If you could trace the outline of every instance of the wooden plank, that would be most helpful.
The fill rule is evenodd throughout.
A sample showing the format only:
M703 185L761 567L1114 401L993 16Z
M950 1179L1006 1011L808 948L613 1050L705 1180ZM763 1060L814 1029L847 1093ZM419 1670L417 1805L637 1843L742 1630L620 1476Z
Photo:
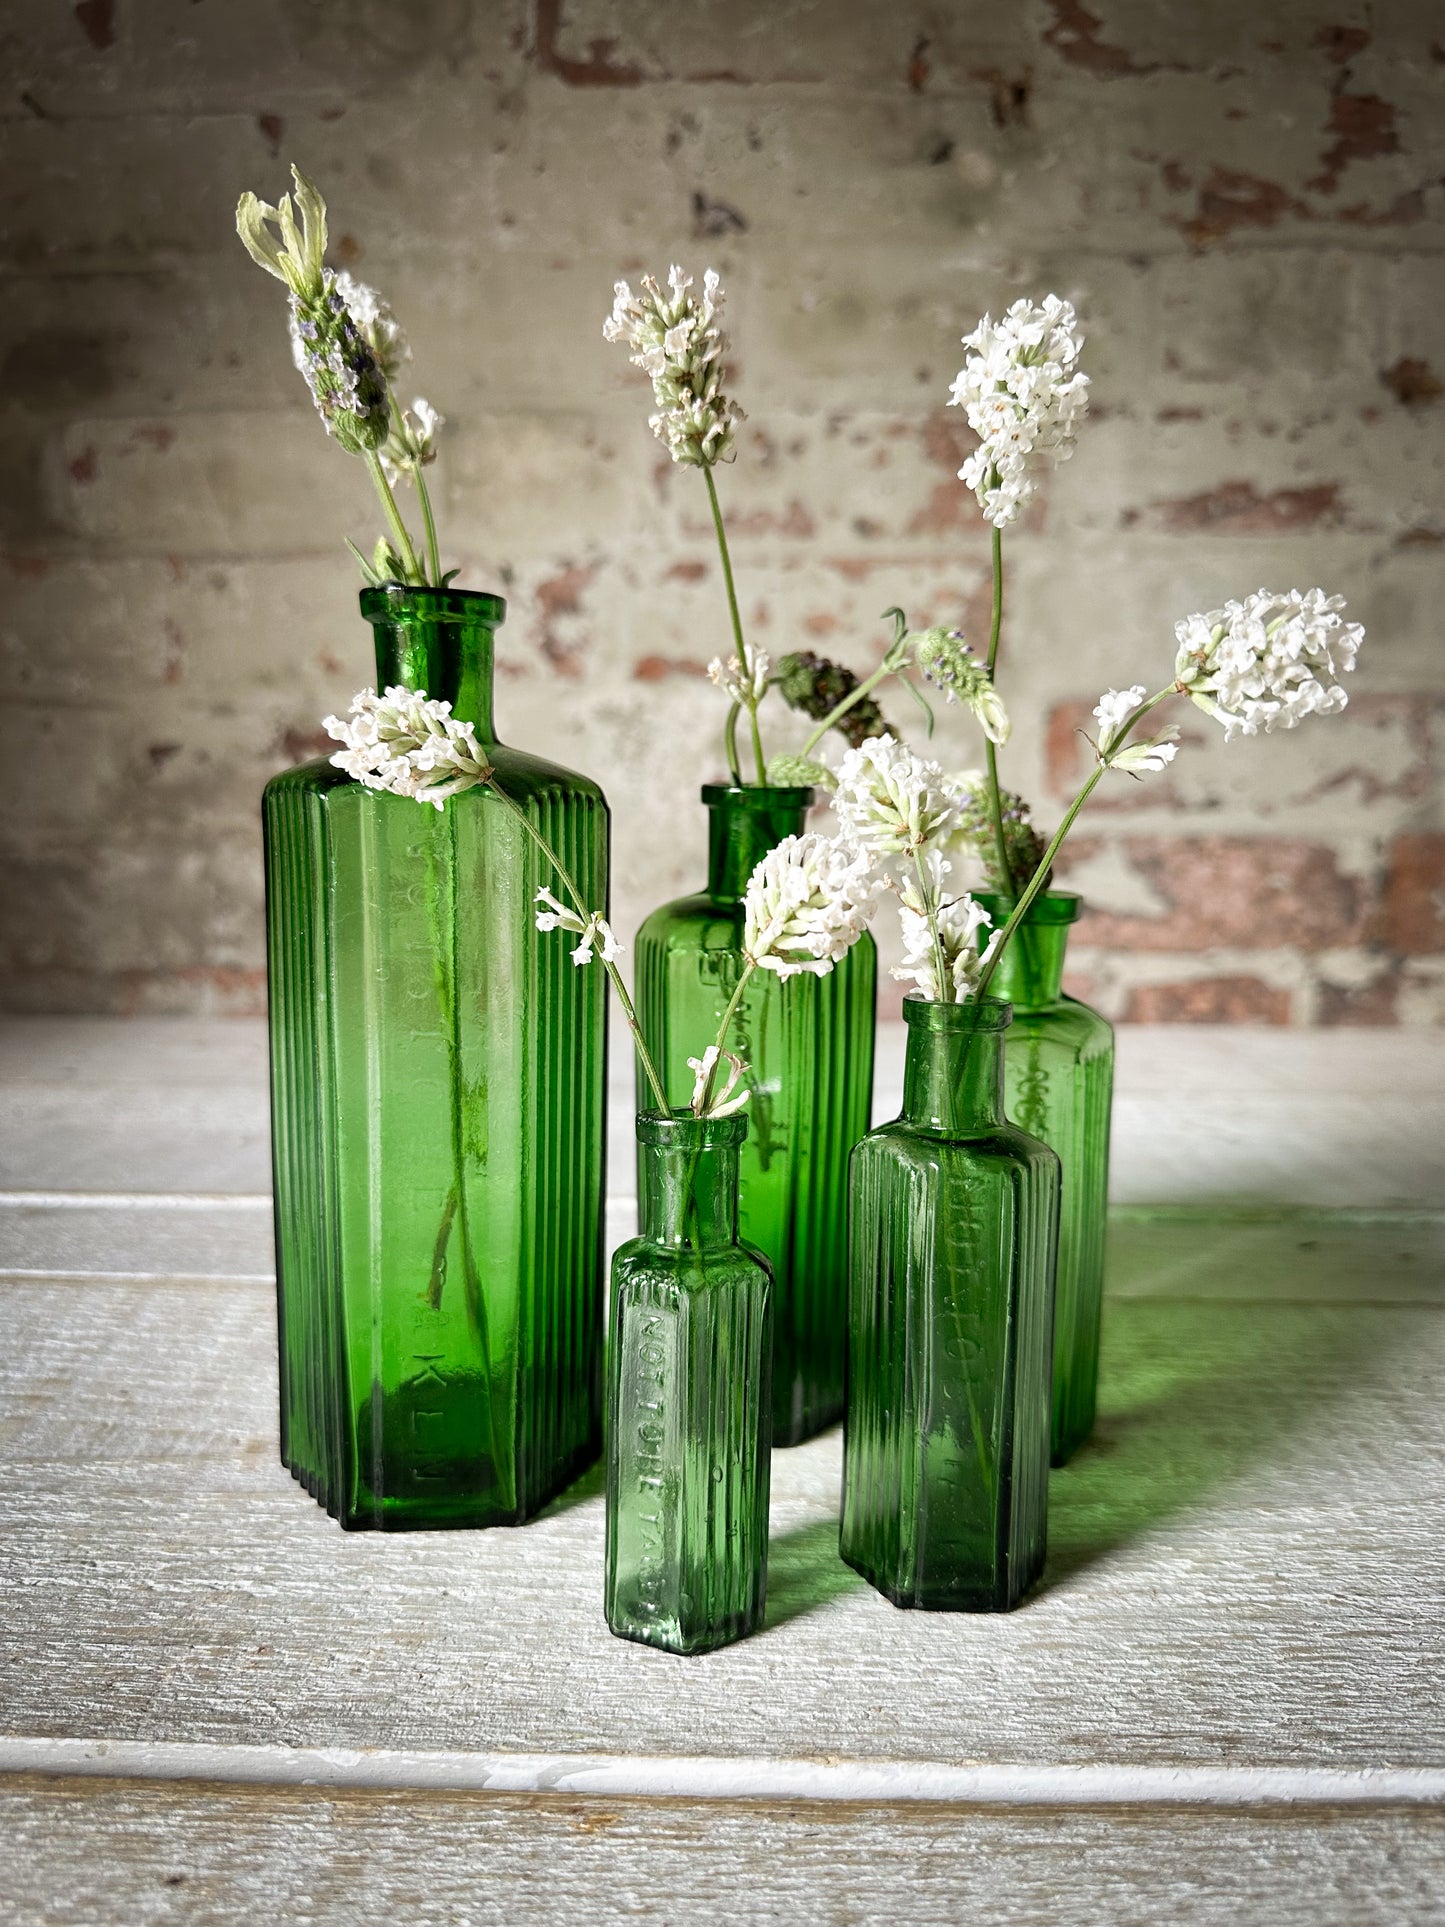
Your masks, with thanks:
M1084 1765L1091 1763L1439 1767L1445 1758L1438 1718L1445 1454L1437 1416L1445 1321L1439 1306L1117 1300L1107 1326L1104 1416L1097 1441L1054 1481L1051 1566L1043 1590L1020 1612L1002 1619L897 1613L836 1561L837 1435L776 1456L770 1615L764 1635L703 1660L682 1662L610 1639L600 1613L602 1503L596 1474L525 1531L390 1537L340 1534L275 1464L270 1293L261 1286L7 1285L0 1419L8 1470L0 1510L4 1727L17 1734L346 1747Z
M116 1923L403 1920L413 1927L537 1920L986 1920L1001 1924L1067 1920L1075 1927L1156 1927L1159 1921L1317 1927L1374 1920L1409 1927L1437 1921L1445 1866L1445 1812L1313 1808L1273 1813L1077 1809L1022 1812L930 1807L782 1805L317 1791L18 1779L0 1786L0 1862L11 1920Z

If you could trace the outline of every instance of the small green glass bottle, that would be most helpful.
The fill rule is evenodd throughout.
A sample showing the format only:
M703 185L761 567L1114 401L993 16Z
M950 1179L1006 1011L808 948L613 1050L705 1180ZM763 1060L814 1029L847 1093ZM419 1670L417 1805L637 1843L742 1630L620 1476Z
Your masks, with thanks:
M1054 1321L1052 1464L1061 1467L1090 1435L1095 1418L1103 1290L1114 1053L1113 1030L1105 1019L1061 990L1068 930L1080 910L1077 895L1051 890L1038 896L1001 957L990 987L1013 1006L1014 1018L1005 1046L1005 1102L1008 1116L1059 1154L1062 1170L1061 1210ZM1001 928L1011 908L1008 897L975 892Z
M744 1637L761 1625L765 1601L771 1437L772 1279L766 1260L738 1237L738 1166L748 1126L744 1114L702 1120L686 1114L638 1116L640 1237L619 1248L613 1259L609 1364L605 1599L608 1624L616 1635L680 1654L702 1652Z
M877 962L873 940L866 932L829 975L782 982L770 971L754 973L726 1042L750 1067L749 1135L740 1156L740 1222L743 1236L768 1258L775 1277L773 1420L775 1444L795 1445L838 1420L843 1408L847 1160L871 1119ZM814 792L809 788L706 786L701 793L709 812L709 870L707 890L662 906L644 922L636 942L637 1009L671 1102L680 1108L690 1100L694 1078L687 1062L713 1040L741 970L745 888L756 863L787 836L801 834ZM639 1073L639 1107L648 1101Z
M533 894L556 879L503 801L483 787L456 794L440 809L365 787L321 760L274 778L264 808L283 1463L346 1528L408 1529L516 1523L532 1515L596 1458L601 1448L605 981L535 930ZM609 812L596 784L496 742L492 718L492 644L506 605L492 595L386 586L362 592L361 611L374 630L378 688L399 684L451 701L456 717L470 722L510 795L557 847L591 903L606 903Z
M956 1006L908 996L903 1005L907 1031L903 1113L864 1138L853 1154L850 1175L849 1371L840 1549L843 1558L898 1607L997 1612L1014 1606L1042 1571L1046 1546L1053 1278L1059 1198L1059 1162L1051 1149L1004 1119L1002 1043L1010 1006L994 998Z

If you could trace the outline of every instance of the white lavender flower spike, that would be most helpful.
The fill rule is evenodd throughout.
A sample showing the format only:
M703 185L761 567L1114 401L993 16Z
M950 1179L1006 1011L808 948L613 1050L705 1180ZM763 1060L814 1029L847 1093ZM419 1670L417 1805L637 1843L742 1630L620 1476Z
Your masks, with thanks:
M890 735L866 739L859 748L848 751L838 768L834 807L851 841L875 857L917 854L952 833L957 807L938 764L914 756Z
M632 350L631 361L651 378L658 411L648 423L676 463L702 467L734 459L734 428L744 412L722 391L723 363L728 344L718 325L724 299L717 274L711 268L705 273L701 300L692 293L693 281L680 266L670 267L666 293L652 276L644 276L637 295L624 280L616 283L614 309L602 328L607 341L622 341Z
M390 306L374 288L343 270L335 273L334 284L355 324L368 345L388 385L395 385L404 364L412 359L412 348Z
M330 736L344 745L329 761L365 786L434 805L440 811L449 797L486 782L493 772L475 738L473 725L453 718L449 701L430 701L423 692L393 685L380 697L369 687L354 698L347 718L328 716L322 723Z
M1223 726L1227 738L1296 727L1308 715L1337 713L1347 705L1347 693L1334 678L1353 669L1365 633L1361 624L1341 621L1344 599L1318 589L1278 593L1263 589L1214 611L1190 616L1177 624L1176 686Z
M952 386L949 404L963 407L981 445L959 471L959 478L974 490L985 517L998 528L1008 526L1033 491L1039 464L1046 459L1057 465L1072 453L1077 426L1087 412L1089 378L1076 369L1082 343L1072 305L1050 293L1040 307L1023 300L1014 303L996 325L987 314L962 344L971 351Z
M1011 732L1010 720L985 664L975 659L971 648L960 630L935 627L920 632L913 638L914 658L925 679L941 689L947 702L960 701L973 712L988 739L998 746L1005 745Z
M877 888L867 856L840 840L809 833L784 839L755 867L746 889L743 948L748 961L785 979L805 971L823 977L860 937L873 912Z
M952 865L935 849L923 859L923 881L927 897L914 876L902 876L899 885L899 906L905 961L890 972L896 980L913 983L923 996L932 1001L966 1003L976 987L989 953L979 949L978 932L992 927L991 915L965 891L950 898L946 881ZM933 936L928 913L930 901L935 909L939 944L947 977L944 986L939 986Z
M732 1093L740 1077L746 1073L748 1066L732 1051L720 1051L716 1045L709 1045L701 1058L687 1058L687 1065L696 1074L690 1107L696 1116L714 1118L725 1117L738 1111L748 1102L751 1092L745 1087L735 1098ZM707 1093L714 1069L721 1058L725 1058L731 1068L720 1090L715 1091L711 1102L707 1102Z

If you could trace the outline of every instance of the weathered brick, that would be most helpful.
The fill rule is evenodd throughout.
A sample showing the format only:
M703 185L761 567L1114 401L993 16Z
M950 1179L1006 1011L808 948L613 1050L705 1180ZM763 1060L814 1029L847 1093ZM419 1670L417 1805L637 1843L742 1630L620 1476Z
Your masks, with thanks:
M1122 842L1128 862L1167 907L1159 916L1114 915L1088 908L1077 929L1081 944L1148 951L1191 952L1226 946L1268 950L1286 946L1306 951L1351 944L1361 939L1369 904L1364 886L1341 870L1336 853L1325 845L1292 838L1230 838L1214 836L1130 837Z
M1209 1023L1287 1025L1292 1017L1289 993L1250 976L1223 975L1165 983L1156 982L1137 986L1130 994L1124 1012L1125 1021L1152 1023Z
M1391 948L1405 955L1427 955L1445 950L1445 832L1408 832L1395 837L1389 846L1384 896L1384 935Z

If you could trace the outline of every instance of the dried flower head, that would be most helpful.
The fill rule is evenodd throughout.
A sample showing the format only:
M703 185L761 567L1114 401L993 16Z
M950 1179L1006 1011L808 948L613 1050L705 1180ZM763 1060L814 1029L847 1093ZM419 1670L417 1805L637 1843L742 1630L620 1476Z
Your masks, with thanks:
M617 940L607 920L597 912L585 917L563 904L548 888L538 888L534 900L547 908L535 914L536 927L541 933L559 929L578 936L580 940L571 953L574 965L585 965L592 961L595 949L604 963L613 963L624 947Z
M858 939L872 916L877 888L865 855L837 840L811 833L785 838L759 862L750 877L745 896L743 949L750 962L785 979L801 972L824 976Z
M834 807L851 841L876 857L918 853L951 833L957 810L938 764L914 756L890 736L869 739L845 755L838 769Z
M847 667L811 651L798 651L781 658L777 670L777 687L788 705L820 723L859 686L859 678ZM870 695L858 702L839 719L835 726L853 748L859 747L867 738L887 734L887 725L877 701Z
M959 471L959 478L974 489L985 517L999 529L1011 522L1032 491L1040 459L1062 462L1073 450L1077 425L1087 412L1089 378L1076 369L1082 343L1072 305L1050 293L1040 307L1023 300L1014 303L996 325L987 314L963 344L970 352L951 389L950 404L963 407L981 445Z
M351 454L377 450L386 439L389 423L388 381L375 353L349 309L336 275L324 265L327 228L325 203L316 187L293 166L297 211L287 195L274 208L247 192L239 200L236 219L239 236L254 260L289 288L289 328L294 356L328 432Z
M695 1116L719 1118L738 1112L748 1101L752 1091L746 1087L736 1095L732 1095L740 1077L746 1074L748 1067L735 1053L709 1045L701 1058L689 1057L686 1062L696 1075L690 1106ZM728 1062L730 1069L721 1089L713 1091L710 1100L708 1094L714 1070L721 1058Z
M369 687L354 697L347 718L326 717L323 726L344 747L330 757L332 764L368 787L442 807L450 796L488 781L492 771L475 739L473 724L453 718L449 701L430 701L423 692L393 685L380 697Z
M965 771L945 779L956 806L955 830L943 847L951 857L972 858L980 867L985 888L1007 892L1011 880L999 874L987 779L981 771ZM1021 795L1004 790L1000 795L1005 850L1014 887L1020 890L1034 877L1048 844L1031 820L1030 807Z
M913 639L914 659L925 678L941 689L949 703L960 701L973 712L989 740L1000 746L1006 743L1012 730L1006 710L985 664L977 660L960 630L935 627L919 632Z
M823 763L799 756L785 754L768 759L767 778L769 785L780 787L818 788L831 792L837 783L832 769Z
M1176 686L1223 725L1227 738L1296 727L1307 715L1337 713L1347 705L1347 694L1334 677L1352 671L1365 634L1361 624L1341 621L1344 600L1317 589L1279 593L1261 589L1243 600L1177 622Z
M766 652L753 649L745 643L743 657L734 655L725 662L719 657L712 658L707 670L709 680L735 703L750 709L756 708L767 689L770 671L770 660Z
M622 341L632 350L631 361L650 376L658 411L648 423L676 463L704 467L734 458L734 425L743 418L742 411L722 390L723 364L728 344L718 325L724 299L716 272L705 272L701 301L692 292L692 278L676 265L670 267L666 294L651 275L644 277L635 296L626 281L616 283L614 309L602 328L607 341Z
M898 884L900 920L904 946L904 964L891 968L894 979L915 984L919 992L930 1001L966 1002L974 991L986 960L978 941L980 931L993 927L989 913L966 892L949 895L946 882L952 867L938 850L931 850L922 862L922 887L917 877L904 875ZM946 978L943 988L939 987L930 904L933 910Z

